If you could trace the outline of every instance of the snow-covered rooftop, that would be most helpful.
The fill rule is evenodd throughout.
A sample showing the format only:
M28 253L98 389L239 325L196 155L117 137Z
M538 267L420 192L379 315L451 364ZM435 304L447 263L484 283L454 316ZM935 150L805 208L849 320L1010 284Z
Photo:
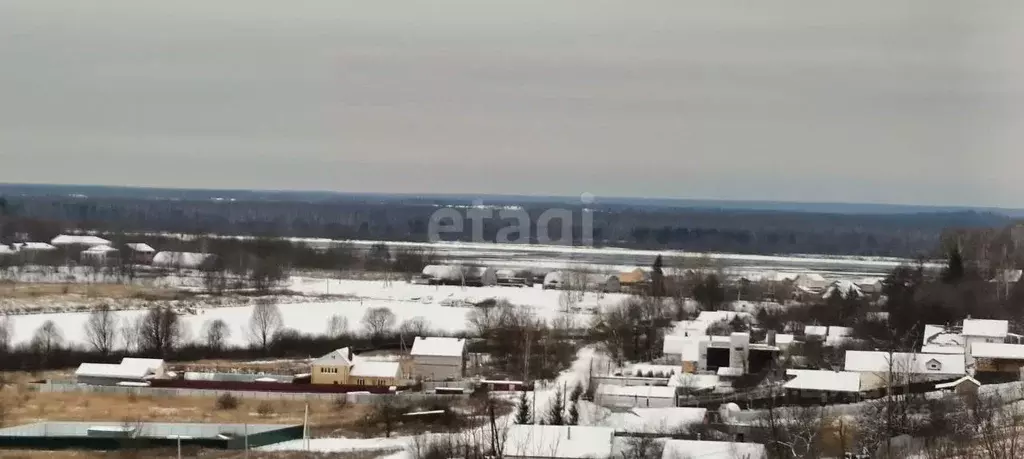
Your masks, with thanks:
M846 280L837 280L828 286L821 298L826 299L837 293L843 298L848 298L851 294L855 297L860 297L864 295L861 289L856 283Z
M956 387L964 383L969 383L973 384L977 386L981 386L981 383L972 377L970 376L965 376L957 380L949 382L935 385L935 389L938 390L947 389Z
M122 359L121 366L138 367L144 368L151 371L155 371L164 366L164 360L160 359L136 358L131 358L127 357Z
M656 386L618 386L606 384L602 384L598 388L596 392L598 396L622 396L652 398L674 398L676 393L676 387Z
M50 243L54 246L69 245L84 245L89 246L106 245L110 245L112 242L106 239L91 235L69 235L64 234L56 236Z
M76 377L96 377L134 379L142 379L150 373L149 369L141 366L128 366L116 364L81 363L75 374Z
M775 339L777 345L785 345L792 344L796 337L792 334L776 334Z
M1005 338L1008 332L1008 321L1004 320L976 319L964 319L963 326L962 335L970 337Z
M806 325L803 333L807 336L821 336L823 337L828 335L828 326Z
M966 374L965 361L962 355L952 354L898 353L891 353L884 351L857 351L851 350L846 352L845 371L851 371L885 373L891 370L895 373L910 374L961 375Z
M741 376L745 373L744 369L740 368L726 367L720 367L717 371L717 376L722 377L737 377Z
M14 246L22 250L54 250L57 248L49 243L41 242L24 242L26 243L14 244Z
M706 417L707 409L701 408L671 407L673 408L632 408L625 419L626 423L624 430L631 432L658 433L673 433L678 430L694 424L702 423Z
M146 253L154 253L155 249L149 245L145 243L129 243L125 245L133 251L137 252Z
M569 426L513 425L508 431L504 446L504 457L585 459L586 458L606 458L611 456L615 429L607 427Z
M712 389L716 388L720 382L720 378L715 374L704 374L682 373L678 373L670 379L668 385L670 387L680 387L692 391L698 391Z
M116 251L118 250L108 245L97 245L91 247L83 252L86 253L91 253L102 254Z
M720 442L716 441L682 440L670 440L665 442L662 459L692 458L709 459L760 459L766 457L765 445L753 443Z
M460 357L464 355L465 347L465 339L445 337L416 337L411 351L411 355L416 356L431 356Z
M784 386L786 389L807 390L838 392L857 392L861 391L861 373L849 371L810 370L788 369L786 374L790 376L795 376L795 378L786 382Z
M156 253L152 263L156 266L173 267L194 268L199 267L214 255L209 254L186 252L173 252L165 251Z
M961 345L951 345L931 344L922 346L921 353L942 354L957 354L961 355L965 354L965 348Z
M393 361L360 360L354 363L350 372L350 376L355 377L382 378L394 378L398 376L400 372L400 363Z
M1001 359L1024 360L1024 345L1016 344L994 343L974 343L971 347L971 356L978 358L994 358Z
M351 351L349 347L346 347L335 350L316 359L311 362L312 365L352 365L351 356Z

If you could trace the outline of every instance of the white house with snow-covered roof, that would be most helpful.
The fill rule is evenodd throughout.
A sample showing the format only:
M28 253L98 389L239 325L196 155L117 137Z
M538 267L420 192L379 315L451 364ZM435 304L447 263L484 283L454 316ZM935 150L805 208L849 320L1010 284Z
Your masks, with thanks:
M440 337L416 337L411 351L413 366L413 377L420 380L434 381L457 380L463 377L465 367L466 345L466 340L462 338Z
M827 287L829 283L828 280L819 274L815 273L804 273L806 274L801 274L795 278L794 283L796 287L809 291L819 292Z

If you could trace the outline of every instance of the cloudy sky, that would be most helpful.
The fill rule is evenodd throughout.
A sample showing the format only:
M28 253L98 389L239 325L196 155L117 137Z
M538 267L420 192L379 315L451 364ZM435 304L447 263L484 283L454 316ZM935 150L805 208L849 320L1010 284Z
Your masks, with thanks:
M0 182L397 192L539 194L906 203L1024 207L1024 27L1024 3L946 0L824 0L753 2L670 0L403 0L175 0L0 0Z

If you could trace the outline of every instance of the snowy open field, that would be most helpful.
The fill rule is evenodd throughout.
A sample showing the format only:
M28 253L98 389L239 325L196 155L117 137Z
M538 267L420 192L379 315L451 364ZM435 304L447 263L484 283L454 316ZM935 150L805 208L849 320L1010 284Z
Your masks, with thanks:
M293 278L290 289L311 295L318 294L345 295L346 299L327 302L303 302L285 303L280 305L285 327L308 333L320 334L326 332L329 318L335 314L347 318L350 331L362 331L360 321L368 308L388 307L397 317L396 326L405 320L417 317L425 318L431 328L451 332L466 330L467 315L472 309L460 304L464 301L477 301L490 298L505 299L514 304L533 308L538 317L553 318L559 315L561 291L532 288L494 287L427 286L395 281L386 285L381 281ZM87 312L18 315L10 318L14 321L12 342L16 344L30 341L35 330L47 320L53 320L61 330L66 341L71 344L86 344L84 325L89 317ZM248 341L246 330L253 306L198 308L195 315L183 316L187 339L201 338L204 324L216 319L223 319L231 329L230 344L245 345ZM577 314L579 321L589 320L586 309L614 304L626 298L626 294L607 294L599 296L589 292L577 306L583 310ZM144 310L116 311L122 323L128 320L134 321L144 314Z

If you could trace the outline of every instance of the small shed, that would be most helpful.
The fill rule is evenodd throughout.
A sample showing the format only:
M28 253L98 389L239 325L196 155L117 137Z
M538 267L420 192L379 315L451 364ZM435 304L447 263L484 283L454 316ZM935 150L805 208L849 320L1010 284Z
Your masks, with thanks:
M151 264L156 253L156 249L145 243L129 243L125 245L128 255L133 263L144 264Z
M120 251L108 245L97 245L85 250L80 253L80 261L82 264L93 265L107 265L116 262Z
M979 388L982 384L974 378L970 376L965 376L961 378L950 382L935 385L936 390L953 392L954 393L961 396L976 396Z

